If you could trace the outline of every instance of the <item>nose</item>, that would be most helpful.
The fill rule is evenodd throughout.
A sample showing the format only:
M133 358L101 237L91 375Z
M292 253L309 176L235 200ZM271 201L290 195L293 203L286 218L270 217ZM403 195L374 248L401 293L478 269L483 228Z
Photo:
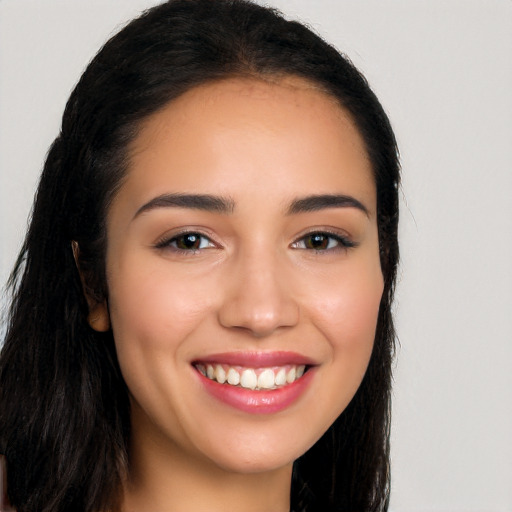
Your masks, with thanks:
M226 294L222 304L218 311L219 323L224 327L244 330L255 337L263 337L268 336L280 329L293 327L299 320L299 306L293 296L292 285L289 273L286 268L280 268L275 258L254 256L246 258L240 258L230 274L226 288Z

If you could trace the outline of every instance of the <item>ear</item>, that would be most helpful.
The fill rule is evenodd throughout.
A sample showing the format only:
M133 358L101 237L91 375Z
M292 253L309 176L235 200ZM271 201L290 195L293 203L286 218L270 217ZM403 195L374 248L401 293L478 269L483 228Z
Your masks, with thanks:
M78 243L72 240L71 244L74 260L79 273L83 291L85 297L88 305L89 314L87 319L90 326L93 330L100 332L107 332L110 328L110 317L108 309L107 301L98 302L92 295L80 266L79 257L80 252Z
M107 304L106 300L101 303L96 303L96 305L92 307L89 304L89 309L88 322L91 328L99 332L105 332L110 330L110 318Z

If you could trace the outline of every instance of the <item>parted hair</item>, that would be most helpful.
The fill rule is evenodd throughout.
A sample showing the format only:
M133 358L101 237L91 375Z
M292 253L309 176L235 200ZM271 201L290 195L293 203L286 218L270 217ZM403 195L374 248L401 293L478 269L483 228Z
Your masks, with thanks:
M395 138L385 112L363 76L348 59L303 24L285 19L278 11L243 0L171 0L144 12L107 42L85 70L67 102L60 132L49 150L39 184L25 241L8 283L10 306L4 343L0 356L0 452L6 457L9 499L18 512L98 512L115 510L121 482L128 469L127 445L130 438L130 409L128 393L118 365L112 332L98 333L87 324L88 306L72 250L73 240L79 244L79 264L88 296L100 302L109 299L105 276L106 213L129 167L128 146L137 134L143 120L185 92L198 85L233 77L278 80L289 75L306 79L335 99L350 116L363 138L371 163L376 186L380 260L384 282L373 352L364 379L353 400L322 438L294 463L290 507L295 512L384 512L388 507L390 482L389 447L391 370L395 338L391 309L398 259L397 227L398 217L399 162Z

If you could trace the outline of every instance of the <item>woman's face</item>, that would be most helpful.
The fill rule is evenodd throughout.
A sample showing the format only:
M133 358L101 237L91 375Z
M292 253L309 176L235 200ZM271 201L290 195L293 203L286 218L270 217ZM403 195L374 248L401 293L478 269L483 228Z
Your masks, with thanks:
M305 82L291 78L274 84L255 80L233 79L192 89L148 119L133 144L128 174L110 209L107 220L107 272L109 313L120 365L131 395L133 450L172 457L185 456L236 472L258 472L287 467L318 440L350 401L361 382L371 354L383 282L379 261L375 185L363 141L350 120L331 98Z

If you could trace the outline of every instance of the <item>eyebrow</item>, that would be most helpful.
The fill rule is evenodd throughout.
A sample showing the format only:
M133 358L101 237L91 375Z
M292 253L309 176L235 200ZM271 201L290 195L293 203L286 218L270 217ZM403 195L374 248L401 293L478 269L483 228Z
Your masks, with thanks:
M145 212L158 208L162 208L175 207L201 210L218 213L232 213L234 209L234 202L232 199L206 194L164 194L154 198L140 207L135 214L134 218Z
M287 214L290 215L301 213L311 212L329 208L355 208L363 212L368 217L370 216L369 211L360 201L351 196L335 194L325 194L321 195L314 195L296 199L292 201L288 209Z
M163 194L152 199L140 207L135 214L134 218L145 212L159 208L167 208L172 207L194 209L224 214L232 214L235 208L235 203L232 199L208 194ZM369 218L369 211L360 201L351 196L336 194L323 194L321 195L313 195L295 199L290 204L287 211L287 215L292 215L302 213L317 211L329 208L355 208L361 211Z

